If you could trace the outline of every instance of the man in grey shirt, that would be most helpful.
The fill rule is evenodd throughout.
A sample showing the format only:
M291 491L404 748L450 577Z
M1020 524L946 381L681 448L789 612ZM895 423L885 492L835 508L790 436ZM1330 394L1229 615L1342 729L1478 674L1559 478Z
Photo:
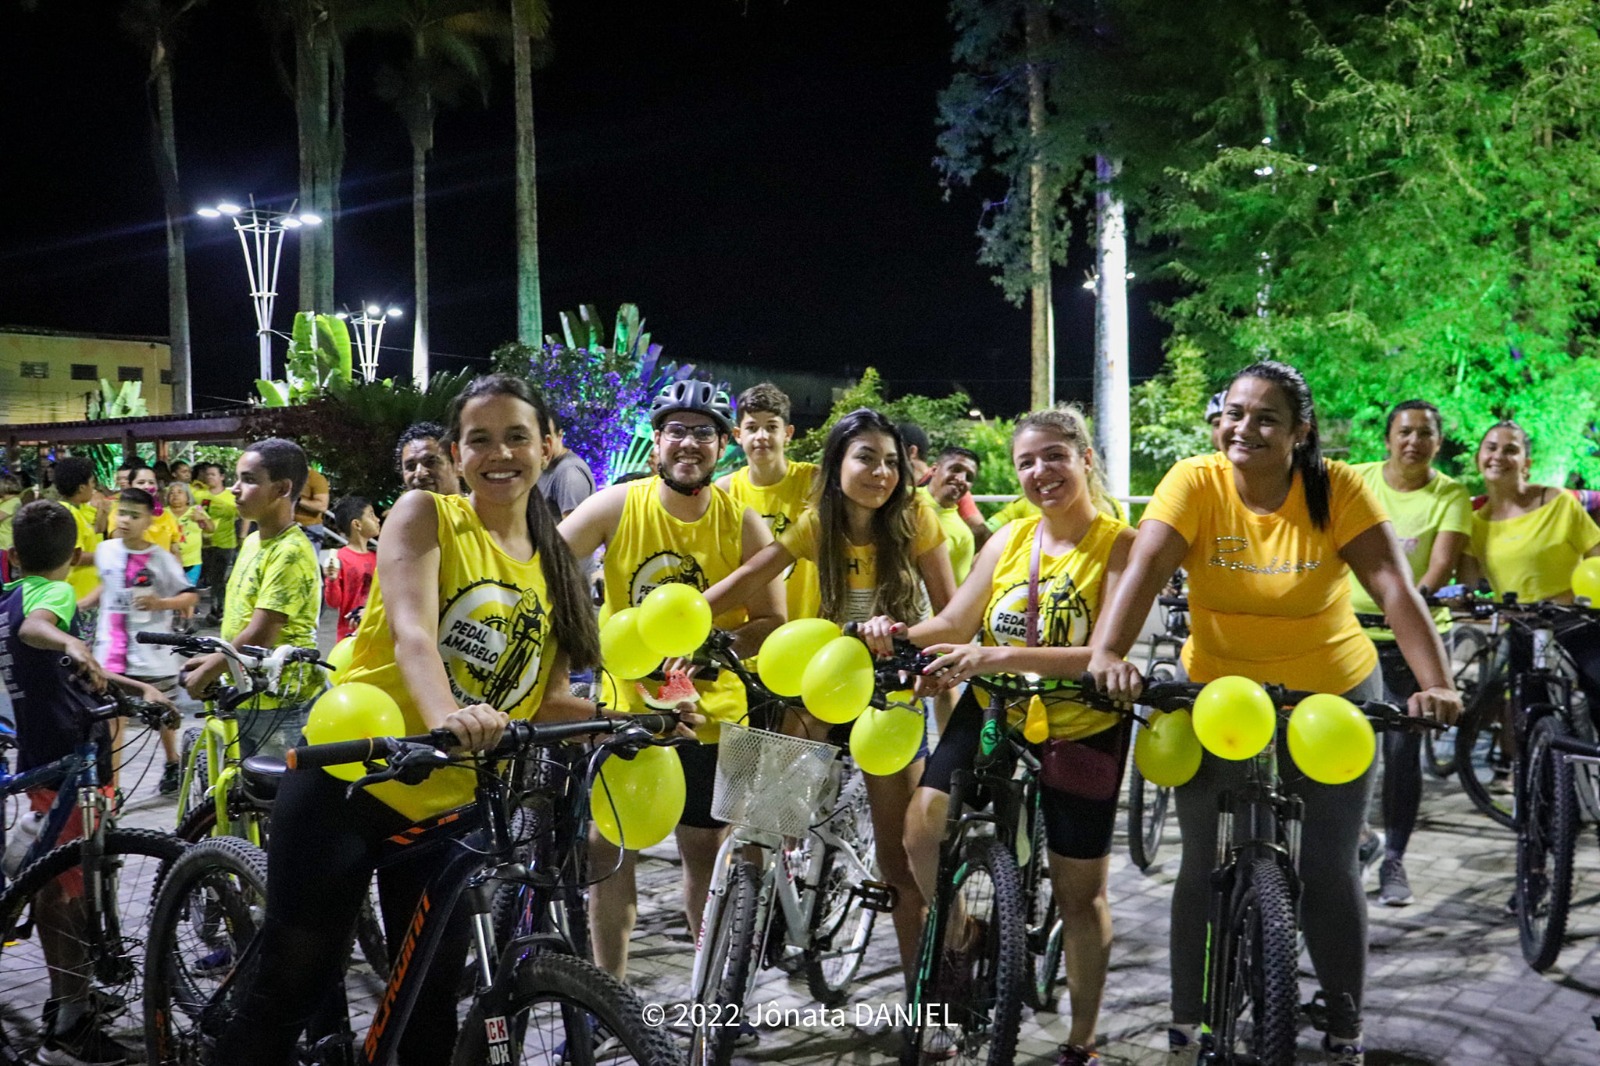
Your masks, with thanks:
M554 506L562 519L573 512L581 502L596 491L596 482L591 469L583 458L565 447L562 422L559 415L552 411L544 430L551 443L553 457L538 481L538 489Z

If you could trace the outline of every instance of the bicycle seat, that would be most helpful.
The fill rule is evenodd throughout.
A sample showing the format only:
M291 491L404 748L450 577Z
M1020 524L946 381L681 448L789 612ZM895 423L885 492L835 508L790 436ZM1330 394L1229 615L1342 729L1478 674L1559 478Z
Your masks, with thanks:
M275 799L282 777L288 770L283 758L269 755L252 755L244 759L241 764L242 772L241 779L245 793L252 801L262 805L270 805Z

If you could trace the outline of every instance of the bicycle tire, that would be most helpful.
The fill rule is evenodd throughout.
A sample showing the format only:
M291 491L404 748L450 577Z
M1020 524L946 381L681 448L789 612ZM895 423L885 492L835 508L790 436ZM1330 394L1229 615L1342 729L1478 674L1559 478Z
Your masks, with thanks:
M689 1061L696 1066L729 1066L738 1036L743 1010L761 946L756 940L761 874L753 862L736 861L730 871L725 894L720 900L708 900L708 908L715 907L702 936L702 948L708 952L706 985L697 1004L700 1016L691 1037Z
M1496 776L1504 774L1509 768L1498 764L1503 757L1501 709L1489 698L1496 686L1491 678L1490 684L1479 686L1471 703L1466 705L1456 726L1455 769L1464 791L1476 809L1506 828L1515 828L1511 795L1491 792L1491 783Z
M147 885L157 869L176 860L186 846L171 834L147 830L108 830L103 837L104 856L100 876L112 906L105 915L110 927L84 945L91 969L91 985L96 1003L127 1010L129 1017L137 1017L144 984L145 942L151 903ZM57 846L23 870L0 895L0 1002L17 1003L50 986L50 972L44 961L32 908L33 900L66 873L82 868L82 839ZM110 1035L135 1042L140 1038L137 1027L123 1033L118 1027Z
M1129 747L1128 792L1128 842L1131 861L1144 873L1154 864L1161 847L1171 799L1171 789L1151 784L1144 778L1132 756L1140 725L1136 720ZM1180 674L1167 660L1151 664L1149 670L1152 681L1167 682L1178 680Z
M817 897L811 913L808 942L800 957L809 992L819 1003L830 1007L842 1002L861 965L875 927L877 913L862 906L851 891L861 879L831 848L824 855L818 879ZM831 823L835 835L850 845L871 875L876 876L875 836L863 777L847 763ZM813 837L810 846L819 846Z
M1058 989L1062 981L1064 925L1058 913L1047 853L1048 845L1042 814L1036 801L1032 812L1028 871L1023 882L1027 905L1026 941L1027 945L1028 979L1025 984L1029 1005L1033 1010L1055 1012L1058 1006Z
M226 974L258 931L266 896L267 860L263 851L236 837L212 837L190 846L171 867L157 893L148 942L148 978L144 1009L146 1055L150 1066L201 1066L211 1061L210 1047L232 1018L232 1000L215 1000ZM193 919L198 906L215 913L217 920L202 933ZM236 990L249 983L239 974L229 987ZM203 902L196 902L195 893L204 893Z
M1573 882L1573 864L1578 824L1578 804L1572 765L1550 746L1554 739L1571 733L1556 715L1548 715L1536 723L1530 735L1526 760L1525 804L1517 838L1517 916L1521 949L1526 963L1538 973L1553 967L1559 955L1567 925Z
M1474 702L1479 684L1488 674L1491 664L1488 637L1474 626L1458 625L1446 634L1444 640L1451 667L1453 684L1465 704ZM1456 773L1455 755L1458 734L1453 732L1437 733L1429 729L1422 735L1422 759L1424 769L1434 778L1445 779Z
M186 797L181 797L179 806L180 824L196 810L206 805L206 793L208 786L207 754L201 742L203 730L198 726L190 726L184 730L180 744L180 767L188 767L193 757L193 770L190 791Z
M1241 1044L1247 1057L1241 1059L1259 1066L1294 1066L1298 1012L1298 992L1295 913L1285 872L1272 858L1258 858L1245 868L1245 880L1237 885L1230 910L1224 955L1225 976L1218 1017L1214 1025L1222 1062L1238 1062ZM1240 1022L1248 1022L1242 1032Z
M554 1063L571 1061L564 1046L576 1037L596 1039L608 1036L616 1041L617 1053L605 1053L605 1066L630 1062L643 1066L682 1066L682 1053L665 1026L651 1027L644 1022L644 1006L634 992L591 963L562 953L535 952L520 959L506 1027L511 1057L490 1059L483 1009L476 1003L468 1010L452 1060L456 1066L479 1066L488 1060L518 1063ZM554 1006L553 1027L539 1026L541 1006Z
M916 1000L925 1007L905 1030L901 1061L914 1066L922 1062L924 1049L964 1065L1011 1066L1015 1058L1027 966L1025 918L1020 876L1013 854L994 837L969 838L962 847L961 862L948 890L941 890L941 904L948 914L957 895L962 896L967 916L980 920L983 939L977 949L966 955L964 970L946 974L945 952L925 938L923 951L936 950L936 957L918 969L928 975L930 987L921 988ZM929 1004L942 1001L946 1007L946 1024L936 1033L926 1025ZM929 1040L944 1040L946 1031L955 1044L953 1048L928 1049Z

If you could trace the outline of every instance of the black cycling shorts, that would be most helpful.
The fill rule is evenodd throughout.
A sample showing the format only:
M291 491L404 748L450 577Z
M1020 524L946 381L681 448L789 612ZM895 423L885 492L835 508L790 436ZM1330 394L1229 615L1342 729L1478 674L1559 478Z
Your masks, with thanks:
M727 824L712 817L711 812L719 747L715 744L693 743L680 745L675 749L680 757L684 774L686 794L684 812L678 824L685 826L708 829L721 829Z
M1098 859L1110 854L1120 794L1120 786L1108 801L1088 800L1040 785L1040 796L1049 850L1061 856L1074 859ZM979 747L983 713L974 688L969 687L958 703L924 771L919 785L949 794L956 769L971 769ZM1126 756L1128 729L1125 723L1084 739L1080 742L1118 756L1120 761ZM972 805L981 809L990 803L988 795L975 795Z

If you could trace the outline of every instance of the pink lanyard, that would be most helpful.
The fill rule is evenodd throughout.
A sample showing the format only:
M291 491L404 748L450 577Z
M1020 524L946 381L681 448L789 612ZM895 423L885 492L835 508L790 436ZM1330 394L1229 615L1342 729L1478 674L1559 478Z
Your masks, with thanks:
M1037 524L1031 552L1026 617L1026 644L1030 647L1038 646L1039 628L1039 575L1042 546L1043 519Z

